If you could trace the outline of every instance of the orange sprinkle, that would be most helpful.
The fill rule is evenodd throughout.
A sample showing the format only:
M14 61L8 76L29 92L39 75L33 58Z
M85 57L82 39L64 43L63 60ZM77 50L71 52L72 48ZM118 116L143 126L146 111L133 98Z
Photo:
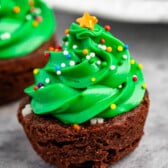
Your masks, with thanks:
M35 11L35 8L33 7L31 7L30 11L33 12Z
M112 47L107 47L106 50L108 52L112 52Z
M15 6L13 9L14 14L15 13L19 13L20 11L20 7L19 6Z
M34 90L38 90L38 86L34 86L33 88Z
M82 128L77 124L73 124L73 128L76 130L80 130Z
M30 0L29 3L30 6L34 6L34 1L32 0Z
M58 52L60 52L62 50L57 48L53 51Z
M65 29L65 33L66 35L69 34L70 30L69 29Z
M54 51L54 47L49 47L50 52L51 51Z
M84 55L87 55L88 54L88 50L86 49L84 49L83 52Z

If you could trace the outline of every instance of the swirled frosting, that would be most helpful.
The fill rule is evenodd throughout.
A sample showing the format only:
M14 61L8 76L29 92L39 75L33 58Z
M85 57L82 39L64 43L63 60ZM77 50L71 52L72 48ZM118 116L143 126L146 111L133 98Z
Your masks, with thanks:
M66 32L66 34L63 38L64 42L62 46L58 46L55 51L46 51L44 55L49 56L49 61L43 69L34 69L35 80L35 84L25 89L25 92L32 97L31 104L34 113L38 115L49 114L66 124L78 124L83 123L95 117L110 118L129 111L139 105L143 99L146 87L142 70L142 64L138 64L130 55L128 50L128 46L113 36L109 31L110 27L108 26L103 27L93 22L92 26L86 26L92 22L89 22L85 24L79 20L80 24L72 23L70 27Z
M40 0L1 0L0 3L0 59L6 59L13 58L25 55L30 53L39 47L44 42L49 40L50 38L54 33L56 25L53 11L43 2Z

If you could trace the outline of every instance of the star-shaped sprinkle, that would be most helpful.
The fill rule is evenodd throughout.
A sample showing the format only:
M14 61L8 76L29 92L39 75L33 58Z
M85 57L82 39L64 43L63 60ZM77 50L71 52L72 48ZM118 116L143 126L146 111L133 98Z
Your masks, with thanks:
M85 12L83 16L79 18L76 19L76 22L80 24L80 27L87 28L91 29L92 31L94 29L94 25L98 22L98 20L95 16L91 16L88 12Z

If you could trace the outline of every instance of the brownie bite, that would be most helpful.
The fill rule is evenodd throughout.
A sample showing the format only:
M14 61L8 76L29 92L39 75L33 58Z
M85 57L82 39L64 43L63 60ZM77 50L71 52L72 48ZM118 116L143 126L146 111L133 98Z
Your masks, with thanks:
M149 98L147 88L142 70L143 66L136 61L130 54L128 45L119 40L111 34L109 25L101 26L98 23L98 19L88 13L84 13L84 15L76 20L77 23L72 23L68 29L66 29L63 39L63 44L52 51L46 51L45 53L49 58L48 63L42 68L35 69L34 77L35 82L24 90L27 95L21 102L18 111L18 119L22 126L30 142L35 150L47 163L52 164L59 168L106 168L115 163L126 155L133 151L138 145L144 133L144 126L149 108Z

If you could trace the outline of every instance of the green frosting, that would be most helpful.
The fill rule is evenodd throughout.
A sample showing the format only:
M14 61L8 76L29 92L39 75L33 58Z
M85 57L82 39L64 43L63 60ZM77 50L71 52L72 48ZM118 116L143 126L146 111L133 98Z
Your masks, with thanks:
M110 32L106 30L98 24L95 25L93 30L83 27L75 23L72 23L69 30L69 33L62 38L64 42L62 46L57 48L57 51L46 51L45 55L49 56L49 61L43 69L34 69L35 80L35 84L25 89L25 92L32 97L31 104L34 113L38 115L49 114L66 124L78 124L83 123L95 117L110 118L131 110L140 104L144 96L146 86L144 82L144 77L142 71L141 72L142 65L133 60L128 50L128 46L113 36Z
M0 59L6 59L13 58L21 56L23 56L30 53L36 49L43 43L49 40L54 33L56 25L53 11L44 3L40 0L0 0Z

